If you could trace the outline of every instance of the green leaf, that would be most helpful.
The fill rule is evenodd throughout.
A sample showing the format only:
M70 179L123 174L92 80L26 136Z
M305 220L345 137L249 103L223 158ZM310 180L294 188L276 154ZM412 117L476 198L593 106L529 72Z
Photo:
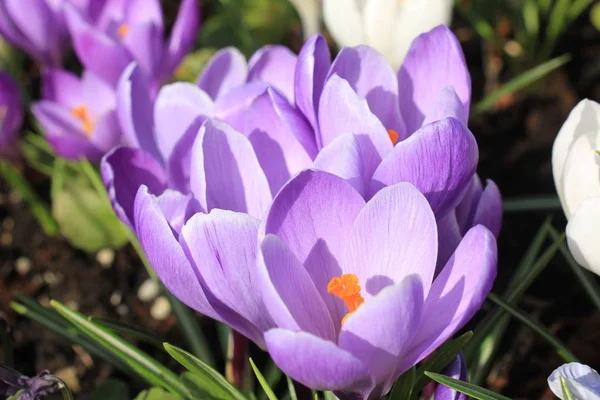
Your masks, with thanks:
M209 389L212 391L221 390L227 394L229 399L246 400L244 396L220 374L215 370L188 352L170 344L164 342L164 347L169 354L177 361L189 371L204 378L207 385L213 386L217 387Z
M140 392L134 400L183 400L183 398L175 394L164 391L162 388L156 387Z
M476 399L481 400L511 400L509 398L480 387L470 383L465 382L439 374L431 372L425 372L425 374L435 381Z
M292 379L288 376L286 376L287 383L289 395L290 395L290 400L298 400L297 395Z
M426 371L441 372L456 356L465 346L473 336L473 332L469 331L454 339L445 343L428 359L419 366L416 371L416 377L413 389L413 393L418 393L425 387L428 382L428 378L424 375Z
M129 400L129 389L127 385L122 381L117 379L108 379L100 384L96 390L91 394L91 400L104 400L108 399L113 400Z
M498 305L505 311L522 322L547 341L566 362L578 362L578 359L553 335L543 326L534 320L524 312L515 307L505 302L493 293L489 293L488 297L491 301Z
M474 109L475 113L481 113L489 110L504 96L520 90L528 86L541 79L553 71L570 61L572 57L570 54L565 54L537 66L519 75L503 85L499 88L487 96L476 105Z
M107 318L94 317L90 317L90 321L97 325L106 329L114 333L147 343L159 348L162 350L164 341L154 335L147 332L137 327Z
M193 399L208 399L206 398L221 400L228 400L232 398L229 392L217 385L213 384L213 382L204 375L200 375L192 372L186 372L182 374L181 378L184 384L189 391Z
M600 31L600 3L596 4L595 4L590 12L590 19L593 25L596 29Z
M565 30L569 21L566 17L569 11L571 3L571 0L556 0L550 15L545 34L545 39L540 52L540 59L543 60L547 59L551 54L559 37Z
M410 400L413 396L413 391L414 385L416 378L416 368L413 366L396 380L388 400Z
M564 399L562 400L577 400L573 393L568 385L567 380L562 376L560 376L560 380L562 392Z
M249 360L252 368L260 384L267 396L269 400L278 400L271 388L262 374L256 366L251 357Z
M187 396L187 390L176 375L158 362L147 355L130 344L101 327L91 322L78 312L74 311L52 299L51 306L65 318L71 322L76 328L106 350L121 359L126 363L143 378L153 385L160 386L171 392L184 397Z

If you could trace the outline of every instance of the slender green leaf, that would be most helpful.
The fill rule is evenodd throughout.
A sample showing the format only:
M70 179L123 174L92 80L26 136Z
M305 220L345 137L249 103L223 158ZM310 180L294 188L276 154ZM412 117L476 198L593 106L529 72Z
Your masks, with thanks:
M154 335L147 332L137 327L107 318L91 317L90 321L97 325L106 329L116 334L132 338L132 339L147 343L159 348L162 350L164 341Z
M83 333L95 341L101 346L124 361L143 378L152 384L160 386L183 397L187 396L187 390L177 376L158 362L128 343L104 329L91 322L78 312L74 311L52 299L51 306Z
M100 384L97 388L91 395L91 400L129 400L129 389L127 385L122 381L117 379L108 379Z
M266 393L269 400L278 400L273 391L262 374L256 366L251 357L249 360L252 368L259 382L265 393Z
M505 302L493 293L489 293L488 297L491 301L500 306L504 310L525 324L548 342L566 362L578 362L578 359L553 335L542 325L532 319L529 315Z
M560 210L562 206L559 199L556 195L552 195L548 196L539 196L523 198L517 198L507 199L503 201L503 208L504 212L542 211L555 210Z
M562 393L564 398L563 400L577 400L573 393L568 385L567 380L562 376L560 376L560 380Z
M416 368L413 366L396 380L388 400L408 400L413 398L413 391L414 385L416 378Z
M201 375L191 372L184 372L181 377L184 384L191 394L192 399L207 399L207 398L219 400L231 400L232 398L230 393L218 385L215 385L210 378L205 375Z
M465 382L439 374L430 372L425 372L425 374L435 381L476 399L481 400L510 400L509 398L467 382Z
M418 393L425 387L428 382L428 378L424 375L426 371L441 372L456 356L465 346L473 336L473 332L469 331L454 339L445 343L428 359L419 366L416 371L416 377L412 392Z
M571 4L571 0L556 0L550 15L545 34L545 40L542 45L542 49L540 52L540 59L543 60L547 59L551 54L559 37L563 33L566 28L568 21L566 17L570 9Z
M499 88L487 96L476 105L474 109L475 113L481 113L491 109L502 97L520 90L528 86L541 79L553 71L570 61L572 57L570 54L566 54L548 61L533 68L519 75L503 85Z
M241 400L245 400L245 397L220 374L210 366L203 362L193 355L184 350L170 344L164 342L164 347L169 354L177 361L189 371L206 378L206 382L210 382L211 385L216 385L224 391L228 393L230 399Z
M288 392L291 400L298 400L297 394L292 380L289 376L286 376L287 384L288 388Z
M593 4L595 0L574 0L569 10L568 15L568 22L571 22L578 18L589 6ZM598 8L598 6L596 3L595 7Z
M590 12L590 20L592 24L596 29L600 31L600 3L596 4L595 4Z
M179 396L165 391L162 388L154 387L139 393L134 400L183 400L183 398Z

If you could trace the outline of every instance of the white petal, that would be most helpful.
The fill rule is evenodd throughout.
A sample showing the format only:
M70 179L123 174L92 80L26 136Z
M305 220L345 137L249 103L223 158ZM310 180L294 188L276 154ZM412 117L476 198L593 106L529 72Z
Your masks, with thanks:
M296 8L301 19L304 37L307 39L312 35L320 32L320 11L321 7L320 0L289 0Z
M369 0L366 5L364 12L365 36L367 44L373 47L385 56L388 61L395 61L396 45L392 38L402 14L404 6L402 1L394 0ZM395 70L400 65L394 65Z
M559 366L548 378L548 383L550 388L555 395L561 399L564 399L560 381L561 376L565 378L569 387L577 400L600 400L600 375L593 369L586 365L574 362Z
M354 0L323 0L323 15L325 23L329 31L339 46L342 47L356 46L365 43L362 12L362 7Z
M585 200L569 221L566 231L569 248L576 261L581 265L595 273L600 275L600 197L594 197Z
M595 188L600 192L600 182L598 178L598 168L594 162L596 149L600 148L598 142L600 135L600 104L589 100L582 100L572 111L560 130L554 142L552 154L552 165L555 185L567 218L571 217L583 199L592 196ZM583 186L583 182L577 183L578 177L574 171L582 174L582 178L586 175L592 181ZM577 168L571 170L568 178L566 171L569 157ZM588 162L584 165L577 166L579 157L585 157ZM572 178L569 186L575 186L575 189L565 187L565 181Z

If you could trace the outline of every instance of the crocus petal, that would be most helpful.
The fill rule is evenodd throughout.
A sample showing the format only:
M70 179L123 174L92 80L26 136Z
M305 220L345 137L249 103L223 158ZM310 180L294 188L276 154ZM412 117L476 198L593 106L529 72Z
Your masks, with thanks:
M73 38L73 45L79 59L84 66L112 84L117 84L121 73L132 60L130 55L125 48L92 26L75 10L71 7L66 7L65 12L70 31Z
M214 118L224 121L234 129L240 132L244 131L247 115L247 111L257 97L264 93L269 87L263 82L253 82L234 89L225 95L220 97L215 103Z
M260 245L259 259L258 264L260 285L264 302L271 316L276 323L278 327L295 331L304 331L315 335L324 339L334 341L336 337L336 332L329 312L325 304L308 273L300 261L280 239L273 235L269 234L264 239Z
M60 65L60 59L56 64L50 56L34 46L23 34L14 23L6 8L6 2L0 2L0 33L4 39L10 42L21 49L30 54L39 61L49 65L58 66Z
M436 216L441 217L459 204L475 172L478 160L478 150L476 141L472 133L459 122L451 117L425 126L405 140L397 144L375 171L371 187L372 193L376 193L379 188L399 182L409 182L416 186L427 198Z
M246 82L248 71L245 57L239 50L234 47L228 47L218 51L209 61L203 70L196 84L214 100L224 95L234 88L241 86Z
M317 34L320 30L320 19L321 7L320 0L290 0L292 4L296 7L302 23L304 38L307 39L314 34Z
M226 124L215 120L207 120L201 128L192 150L192 159L191 190L202 206L208 210L218 208L240 212L244 212L261 219L272 198L267 180L249 140Z
M319 119L320 131L316 141L321 147L325 147L341 134L349 133L369 135L374 146L381 159L392 149L393 145L387 133L386 129L381 122L370 110L366 100L359 97L347 81L333 74L327 81L320 100L319 111Z
M151 265L167 289L188 306L201 313L217 319L217 314L209 303L191 265L187 259L183 250L173 234L172 228L168 223L157 199L149 193L147 187L141 186L135 199L134 216L137 236Z
M362 3L353 1L349 2L345 0L323 0L323 13L324 21L329 31L340 47L356 46L365 43L364 31L362 17Z
M316 132L318 131L318 113L319 99L321 95L327 74L331 64L331 55L325 38L321 35L314 35L306 41L299 54L295 72L295 103L299 110L302 111Z
M151 23L155 25L162 30L163 24L163 15L160 3L160 0L128 0L125 4L125 18L127 23L133 26Z
M174 146L182 137L193 122L200 116L208 116L213 114L213 103L209 96L199 88L191 83L183 82L177 82L163 87L160 91L157 97L154 110L154 121L156 132L156 139L158 148L164 160L168 160Z
M483 186L481 180L477 174L474 174L468 187L461 201L455 209L456 217L460 230L463 234L474 225L473 223L474 215L478 206L483 190Z
M314 142L314 133L301 115L288 102L284 97L273 89L269 88L253 102L246 115L245 127L243 131L252 144L259 162L268 180L272 195L276 194L289 178L304 169L309 168L312 164L312 158L317 152Z
M95 163L103 156L104 152L96 147L84 136L67 134L65 135L47 133L46 138L55 153L63 158L78 162L81 158L85 158Z
M208 214L195 214L182 228L180 240L183 248L201 280L203 286L209 289L212 295L228 307L255 325L258 330L266 331L275 326L267 311L260 295L260 286L256 264L257 256L257 234L260 221L246 214L214 209Z
M170 189L166 189L161 195L157 197L158 204L171 228L178 234L180 233L183 226L190 217L198 212L203 212L197 202L190 193L186 195Z
M152 22L147 22L142 24L134 25L122 40L123 44L140 66L145 70L149 77L156 77L159 69L159 63L161 62L162 40L162 36L163 32L161 27Z
M153 103L148 83L142 70L135 63L131 63L123 73L117 87L117 113L126 143L132 146L141 148L162 163L162 157L159 152L155 140Z
M567 225L566 232L569 248L575 259L579 264L597 274L600 274L600 249L597 243L597 235L596 235L598 224L600 220L600 197L592 197L585 200L570 219Z
M457 39L447 26L439 26L426 33L421 35L414 40L410 50L398 74L400 108L408 133L414 132L421 127L426 116L431 113L442 90L448 86L452 86L467 110L469 110L471 97L471 81L462 50Z
M67 107L73 107L82 103L83 103L81 82L77 76L68 71L54 68L44 68L42 76L42 85L41 90L43 99L53 101Z
M560 377L565 378L568 386L577 400L600 400L600 376L597 371L586 365L575 362L571 362L563 365L556 369L548 378L548 384L553 393L562 400L564 400L565 396L562 389Z
M573 109L558 134L553 146L552 155L552 166L556 188L567 218L571 217L585 198L593 196L600 196L600 184L598 184L598 156L595 152L599 145L597 141L600 136L600 104L589 100L583 100Z
M400 283L389 286L363 304L347 319L342 328L339 339L339 347L348 351L364 363L369 369L378 385L376 397L381 397L390 389L391 385L385 381L392 381L396 378L395 369L399 360L410 345L415 331L420 323L424 297L422 284L418 276L408 276Z
M159 196L166 188L166 177L161 165L149 154L140 149L124 147L117 147L105 155L101 163L101 174L114 210L122 221L133 228L134 220L134 201L139 188L144 185L149 193ZM124 170L127 173L119 173Z
M497 247L495 238L487 228L478 225L467 232L455 252L434 282L426 298L421 325L415 334L416 341L412 345L410 350L396 372L400 374L425 357L443 343L475 315L481 306L491 289L496 276L497 258Z
M464 381L468 381L466 365L461 351L444 370L443 374L452 378ZM457 391L456 390L442 384L438 384L434 396L434 400L468 400L468 397L464 394Z
M85 105L89 107L91 115L99 116L114 111L116 107L116 96L114 87L110 85L91 71L87 70L83 72L81 83L81 89L83 96L83 101Z
M264 223L261 233L267 234L271 233L277 236L285 242L307 270L330 311L334 324L339 328L342 317L346 314L342 301L327 292L327 285L332 278L340 276L342 272L341 262L345 243L355 219L364 205L363 197L345 180L324 172L308 170L302 172L288 182L274 199Z
M437 220L438 238L438 254L436 272L438 273L446 264L456 249L463 237L459 224L457 220L456 213L451 211ZM471 229L471 225L467 228Z
M342 49L332 64L329 76L337 75L346 80L359 96L366 99L371 112L378 117L386 129L392 129L399 134L400 139L406 138L405 129L398 105L398 83L394 71L382 55L372 48L368 46L361 45L354 48L347 47Z
M401 183L382 190L370 200L357 217L346 243L344 262L342 266L343 273L355 274L359 280L365 300L379 293L384 287L402 282L406 277L414 274L420 277L424 293L427 294L432 283L437 254L437 233L434 215L424 196L411 184Z
M204 121L204 117L198 117L195 121L191 123L187 130L175 145L167 162L167 171L169 186L183 193L189 193L191 189L190 186L192 150L200 128Z
M482 193L473 219L473 225L481 224L488 228L493 233L495 237L499 236L502 223L502 216L503 212L502 205L502 197L498 187L493 181L487 179L485 188Z
M168 78L171 73L177 66L183 58L193 47L200 23L200 10L197 0L183 0L180 5L176 20L173 26L167 46L165 51L163 73L163 79Z
M347 180L362 196L366 196L367 183L370 182L370 176L366 177L363 160L363 156L357 135L348 133L339 136L321 150L317 156L313 164L314 168L320 170L331 173ZM373 149L372 153L367 155L374 156L378 160L378 154ZM367 151L372 149L367 147Z
M334 343L304 332L294 332L282 329L272 329L264 334L267 348L273 360L285 374L297 381L315 390L328 390L350 392L361 392L368 388L372 387L372 379L365 365L350 353L337 347Z
M93 131L89 138L90 142L101 151L105 153L110 150L115 146L119 145L121 140L121 133L120 128L116 114L113 111L102 116L96 123Z
M466 127L468 122L468 109L466 109L463 103L456 93L453 87L449 86L443 89L431 112L426 115L423 124L424 125L447 118L453 118L459 121Z
M259 81L266 82L282 93L292 104L294 100L294 81L297 56L285 46L277 45L270 45L262 48L255 53L250 60L248 66L249 67L248 78L248 82Z

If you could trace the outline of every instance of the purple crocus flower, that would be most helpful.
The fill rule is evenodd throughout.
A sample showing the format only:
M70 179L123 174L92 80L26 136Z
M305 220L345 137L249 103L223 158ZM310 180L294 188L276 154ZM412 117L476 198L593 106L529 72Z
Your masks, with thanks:
M199 9L197 0L183 0L167 43L163 40L164 31L162 11L159 0L108 0L95 24L72 7L66 7L66 17L73 40L75 50L81 62L86 68L112 84L116 84L122 72L131 61L136 61L150 78L155 90L162 81L168 78L186 54L193 46L199 24Z
M46 65L57 67L62 66L62 57L69 45L69 35L64 16L64 7L69 3L85 17L93 21L98 15L103 5L106 0L3 0L0 4L0 33L5 39L32 56L39 62Z
M17 149L17 141L20 128L23 122L24 113L22 100L19 87L12 77L8 74L0 71L0 157L13 158Z
M402 183L384 188L368 201L347 181L326 172L307 170L290 180L275 197L262 221L247 214L217 209L192 215L191 197L167 192L156 198L143 185L136 195L134 215L137 234L152 265L169 290L199 312L224 322L268 350L275 362L287 375L313 389L335 391L339 398L374 399L386 394L399 375L431 353L466 323L480 307L491 287L496 274L496 240L486 227L478 225L469 230L441 272L435 278L438 242L435 216L426 198L413 185ZM230 192L235 195L235 187L229 185Z
M35 103L32 108L34 114L43 127L47 140L57 154L68 159L77 160L84 157L92 161L98 161L109 150L121 142L121 132L115 112L116 103L114 89L93 73L85 70L81 79L69 72L64 70L48 68L44 71L42 79L42 100Z
M30 378L6 366L0 365L0 394L4 396L13 396L19 393L15 398L21 400L36 400L57 392L61 390L61 381L52 375L46 370L41 372L34 377Z
M443 374L455 379L467 382L468 381L467 370L462 351L454 359L444 370ZM464 394L459 392L447 386L438 383L434 396L434 400L466 400L469 398Z

